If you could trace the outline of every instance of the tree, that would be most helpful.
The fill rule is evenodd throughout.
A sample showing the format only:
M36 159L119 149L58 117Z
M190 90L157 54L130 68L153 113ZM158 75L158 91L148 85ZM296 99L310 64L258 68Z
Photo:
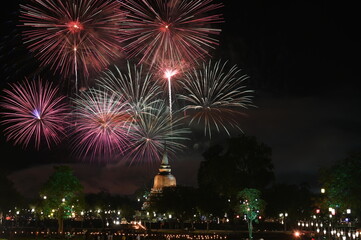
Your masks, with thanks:
M58 233L63 233L63 224L65 218L74 217L76 213L80 211L83 205L84 200L83 191L83 187L80 182L78 178L73 174L72 169L68 166L54 166L55 172L50 176L48 180L42 188L40 194L42 198L41 206L43 211L46 216L55 217L58 221Z
M198 201L197 206L199 211L201 215L207 217L207 219L214 218L221 218L225 215L223 214L228 211L227 206L227 199L223 197L220 196L220 195L206 189L198 189L197 191L198 197L197 195Z
M162 189L162 192L154 195L151 195L150 206L149 210L159 213L164 214L172 214L174 217L179 219L181 223L183 223L188 220L192 219L197 212L197 191L194 187L179 186L174 187L166 187Z
M286 230L286 222L291 223L295 223L297 220L307 218L311 214L313 207L312 201L314 197L314 195L309 189L308 185L304 184L297 185L295 184L276 184L265 190L263 195L265 200L267 203L267 208L265 214L270 217L278 218L281 213L289 215L284 219L285 227Z
M327 209L330 207L336 209L340 213L344 212L347 209L352 209L353 214L361 217L361 187L360 183L361 175L361 153L352 154L352 155L342 160L337 162L333 165L327 168L321 169L320 180L322 185L325 190L325 199L323 208Z
M2 222L4 215L3 213L7 212L17 206L19 207L19 205L23 205L23 197L18 193L13 184L14 183L10 181L5 174L1 173L0 174L0 187L1 191L0 204L0 224L2 224Z
M249 237L251 239L253 239L252 233L253 231L253 222L258 222L258 217L264 210L266 205L265 201L260 198L261 197L261 193L259 190L250 188L245 188L238 194L241 204L239 205L238 212L239 212L245 216L248 225Z
M239 189L248 188L252 188L263 189L274 179L273 166L271 157L272 153L271 148L264 144L257 141L256 137L250 136L242 135L238 137L228 139L224 145L214 145L204 152L203 156L205 160L201 162L198 174L198 183L200 187L230 198L235 198Z
M134 216L136 207L137 207L137 203L129 198L125 196L115 195L105 192L101 192L94 194L95 193L87 194L85 197L86 208L91 209L97 209L102 210L98 214L102 221L103 227L105 227L106 217L105 211L109 210L115 210L119 211L122 217L126 219L130 219Z
M170 214L175 218L177 218L182 224L185 222L190 222L191 224L198 219L197 216L200 217L207 222L207 230L212 219L221 218L225 211L226 203L226 199L221 198L220 196L204 189L199 189L187 186L178 186L174 187L164 187L161 192L149 195L149 207L145 210L167 215Z

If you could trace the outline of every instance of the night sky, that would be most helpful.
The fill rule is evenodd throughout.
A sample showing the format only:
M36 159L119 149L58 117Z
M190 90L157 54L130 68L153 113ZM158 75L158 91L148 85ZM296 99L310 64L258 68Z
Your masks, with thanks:
M220 46L212 54L214 59L228 60L231 65L235 64L250 76L248 84L250 88L255 90L254 102L257 107L246 111L247 116L241 120L241 127L245 134L256 136L258 140L270 146L273 152L273 160L277 182L290 183L308 183L313 190L317 188L317 172L320 167L327 166L353 152L361 150L361 90L359 38L358 37L360 17L355 3L302 0L288 1L233 0L224 0L225 7L220 10L224 15L225 23L221 24ZM140 187L148 186L157 170L157 164L149 165L104 164L73 161L63 146L59 146L51 151L42 149L39 153L30 149L24 150L19 147L14 147L1 136L1 170L7 173L19 191L27 196L36 196L39 188L51 173L53 165L65 163L73 166L87 192L107 191L118 194L131 194ZM7 83L23 79L24 75L34 70L36 63L22 46L16 46L18 1L11 1L11 5L2 6L1 20L2 24L1 69L1 88L5 88ZM170 160L178 184L196 186L198 166L202 158L202 152L216 140L211 141L195 141L188 143L189 149Z

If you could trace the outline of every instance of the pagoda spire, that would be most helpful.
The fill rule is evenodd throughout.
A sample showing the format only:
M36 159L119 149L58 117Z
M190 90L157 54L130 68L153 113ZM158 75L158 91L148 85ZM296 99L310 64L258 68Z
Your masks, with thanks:
M169 165L169 160L168 159L167 152L166 149L163 153L162 162L161 160L161 165Z

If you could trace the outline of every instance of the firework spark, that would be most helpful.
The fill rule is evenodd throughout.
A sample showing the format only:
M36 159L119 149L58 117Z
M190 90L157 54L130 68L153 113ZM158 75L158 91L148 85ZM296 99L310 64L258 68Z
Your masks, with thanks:
M128 12L128 20L125 25L125 39L128 44L124 47L130 57L140 57L140 62L144 62L152 65L165 59L172 59L176 61L182 61L193 62L198 59L202 59L209 54L209 50L218 44L218 40L213 37L220 33L220 29L212 27L211 25L221 23L223 20L221 14L206 15L215 10L224 6L221 4L213 4L211 0L172 0L168 1L152 0L143 0L139 1L133 0L126 0L123 5Z
M32 140L34 142L36 149L39 149L41 145L45 142L48 148L50 148L52 144L58 144L66 134L65 128L66 128L67 109L63 96L57 96L58 92L58 88L54 87L51 83L43 82L39 77L38 81L32 81L24 80L22 83L10 84L11 90L7 89L3 90L5 94L2 99L1 106L5 109L2 113L4 119L1 123L8 126L4 130L7 140L14 141L15 145L21 145L26 148Z
M132 118L128 112L129 108L128 103L122 98L119 95L105 91L91 89L81 93L74 101L76 107L74 113L76 117L75 132L73 140L74 152L82 158L84 159L88 158L91 160L116 160L129 146L129 139L130 135Z
M172 121L174 98L173 93L177 91L180 87L179 83L179 79L181 79L183 75L189 68L189 63L182 61L180 62L172 60L163 60L150 68L155 72L155 78L157 79L157 83L162 87L164 93L168 93L168 99L169 113Z
M104 88L109 90L115 94L119 94L121 96L126 96L128 103L130 104L133 115L136 115L143 111L148 105L155 101L160 94L161 93L159 88L156 84L151 73L143 71L143 66L135 66L131 67L128 61L127 66L127 70L124 74L116 65L114 70L109 70L105 71L103 75L97 80L98 85Z
M177 70L173 69L166 69L164 75L168 82L168 91L169 101L169 105L170 119L172 124L172 113L173 115L172 106L172 82L171 80L173 76L177 74Z
M178 82L183 76L184 72L188 71L190 68L190 64L184 61L181 62L173 60L165 60L163 59L162 61L157 63L156 65L152 66L151 70L155 73L155 79L157 79L158 84L163 88L163 92L168 94L174 90L178 90L180 86ZM168 84L170 80L171 84ZM171 86L171 88L168 87Z
M132 147L129 153L131 160L137 162L141 161L152 162L159 162L166 146L166 148L169 153L173 153L186 147L181 143L188 138L186 136L190 131L181 125L182 118L175 119L172 123L165 104L161 99L148 107L140 114L135 118L134 125L134 131L132 135Z
M245 80L248 79L248 75L241 74L239 69L235 66L226 72L226 62L222 64L220 60L213 64L210 60L208 64L203 63L203 67L200 71L195 68L190 72L185 74L185 80L181 82L185 91L184 93L179 95L179 98L185 101L186 105L183 109L191 114L190 124L204 124L204 134L211 136L212 129L216 129L219 133L223 128L230 136L229 127L240 129L237 119L238 115L243 113L239 110L252 106L252 90L246 90Z
M91 70L96 72L109 65L110 61L119 57L121 53L119 44L121 40L119 24L124 21L125 15L120 9L120 2L108 0L30 0L29 4L21 5L20 19L24 26L29 28L23 31L24 38L24 42L40 61L42 66L47 66L59 73L65 78L75 74L77 80L78 68L83 73L84 77L88 77Z

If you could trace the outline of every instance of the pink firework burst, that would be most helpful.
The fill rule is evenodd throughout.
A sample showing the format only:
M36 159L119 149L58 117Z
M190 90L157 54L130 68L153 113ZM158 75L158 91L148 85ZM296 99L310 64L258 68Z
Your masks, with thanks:
M131 129L132 116L128 113L130 107L128 103L118 94L92 89L81 93L78 98L74 100L76 106L75 113L76 118L75 129L75 134L73 140L74 151L83 159L88 158L91 160L116 160L129 147L129 140Z
M11 84L10 83L11 89L2 90L5 94L2 98L1 105L4 110L2 114L4 118L1 123L7 126L4 131L7 138L7 140L14 141L15 145L22 145L23 147L27 147L30 141L34 141L36 147L38 150L44 141L49 148L50 148L52 144L57 144L65 137L66 119L68 115L68 109L64 101L64 96L58 96L58 88L53 87L52 83L44 82L40 79L39 80L30 82L26 80L21 83Z
M110 61L119 57L121 53L120 23L124 22L125 17L124 13L120 9L120 2L113 0L30 0L29 4L21 5L20 20L26 28L23 32L24 38L24 42L40 61L42 66L49 66L65 78L78 74L78 69L81 69L83 76L88 77L91 71L97 72L109 65Z
M210 0L171 0L167 1L155 0L125 0L124 6L128 12L128 20L125 25L126 31L125 37L127 44L125 48L130 57L140 57L140 62L144 62L151 65L165 59L172 59L176 61L182 61L193 62L198 59L202 59L209 54L209 50L219 43L215 36L219 34L221 30L211 25L223 22L221 14L213 14L207 15L212 11L222 7L222 4L215 4Z

